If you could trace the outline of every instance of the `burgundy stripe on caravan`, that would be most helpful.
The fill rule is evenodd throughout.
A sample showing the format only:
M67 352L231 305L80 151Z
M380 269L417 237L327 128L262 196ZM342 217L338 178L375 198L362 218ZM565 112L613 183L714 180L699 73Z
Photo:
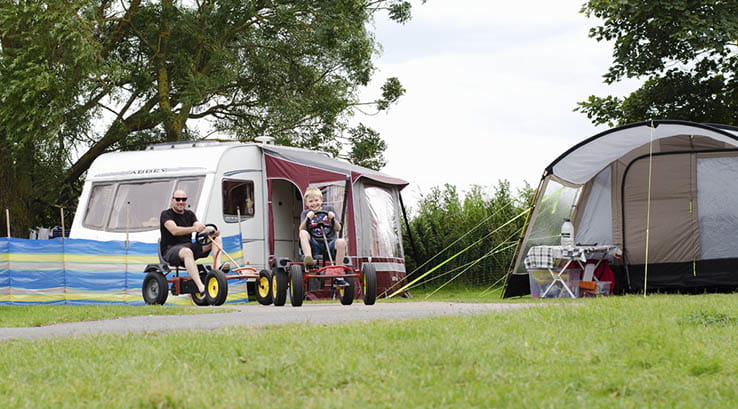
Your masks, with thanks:
M367 262L375 262L394 263L405 264L403 258L389 257L371 257L369 258L365 257L361 257L357 259L360 263Z

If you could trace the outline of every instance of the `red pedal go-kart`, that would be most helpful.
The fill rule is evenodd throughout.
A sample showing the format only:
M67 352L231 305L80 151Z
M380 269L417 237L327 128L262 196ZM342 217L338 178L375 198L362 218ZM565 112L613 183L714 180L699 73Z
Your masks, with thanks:
M206 297L201 296L195 283L182 266L171 266L163 259L160 248L158 248L159 264L148 264L145 269L146 274L142 287L142 295L146 304L158 304L162 305L167 301L169 291L176 296L183 294L191 294L192 300L197 306L221 305L225 302L228 294L228 287L227 280L236 279L256 279L255 293L258 302L263 305L268 305L272 303L272 297L269 286L271 281L271 273L266 270L258 271L250 266L240 267L211 237L217 230L217 226L208 223L206 230L196 235L196 240L202 244L214 243L215 250L224 253L236 267L231 269L228 273L213 268L209 265L197 264L198 271L201 279L206 287ZM180 276L180 272L184 272L184 276ZM168 279L166 276L173 273Z
M364 295L363 300L365 305L373 305L376 300L376 290L377 286L375 265L365 262L361 271L354 270L346 258L343 265L335 265L332 254L329 249L327 238L334 230L334 221L328 217L328 213L324 211L316 211L313 217L306 221L307 230L314 239L323 241L326 250L324 255L313 255L316 263L310 267L300 262L293 262L286 258L276 258L273 263L271 288L272 292L272 300L275 306L283 306L286 301L287 292L289 288L291 306L297 307L301 306L308 292L313 291L310 283L317 284L321 290L326 287L330 290L331 298L339 298L342 305L351 305L354 299L355 289L355 280L361 280ZM336 285L335 278L342 278L347 285Z

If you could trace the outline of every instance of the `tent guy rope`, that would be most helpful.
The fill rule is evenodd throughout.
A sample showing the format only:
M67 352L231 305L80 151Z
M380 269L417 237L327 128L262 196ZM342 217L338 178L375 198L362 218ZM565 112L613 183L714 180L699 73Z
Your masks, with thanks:
M509 220L505 223L486 235L476 241L453 255L404 286L392 293L386 298L391 298L401 293L414 284L431 273L454 259L490 236L517 219L527 214L532 208L528 208Z
M406 278L408 278L414 274L419 270L425 266L441 254L483 225L487 221L501 212L511 205L510 203L506 203L506 204L482 220L478 224L461 236L459 237L440 251L417 267L411 272L406 275ZM387 288L384 292L385 294L390 291L395 287L402 283L402 281L399 281ZM408 226L408 232L410 231Z

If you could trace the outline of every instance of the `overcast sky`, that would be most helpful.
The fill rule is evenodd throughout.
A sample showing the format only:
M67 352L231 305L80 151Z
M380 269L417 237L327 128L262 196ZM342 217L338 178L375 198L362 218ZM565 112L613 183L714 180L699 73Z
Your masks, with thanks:
M484 0L430 0L424 5L414 0L413 19L404 25L379 19L374 26L377 39L382 45L383 53L376 58L377 71L374 82L363 92L364 99L375 98L381 85L387 77L398 76L407 92L389 111L373 116L357 115L355 119L380 132L388 146L385 154L388 164L382 171L409 181L411 185L403 191L403 198L412 205L432 187L450 183L465 192L472 183L493 189L499 180L506 179L517 189L526 181L535 187L545 167L573 144L607 128L593 126L583 114L573 111L577 103L592 95L625 95L634 89L635 83L606 86L601 79L611 62L611 45L588 38L588 30L597 23L578 12L583 0L522 0L511 2Z

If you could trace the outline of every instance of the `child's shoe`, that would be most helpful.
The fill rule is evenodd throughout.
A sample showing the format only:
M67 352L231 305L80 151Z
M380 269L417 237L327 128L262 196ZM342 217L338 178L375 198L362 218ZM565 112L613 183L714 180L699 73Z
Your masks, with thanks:
M312 257L310 255L306 255L303 261L305 266L310 266L314 265L314 261Z

